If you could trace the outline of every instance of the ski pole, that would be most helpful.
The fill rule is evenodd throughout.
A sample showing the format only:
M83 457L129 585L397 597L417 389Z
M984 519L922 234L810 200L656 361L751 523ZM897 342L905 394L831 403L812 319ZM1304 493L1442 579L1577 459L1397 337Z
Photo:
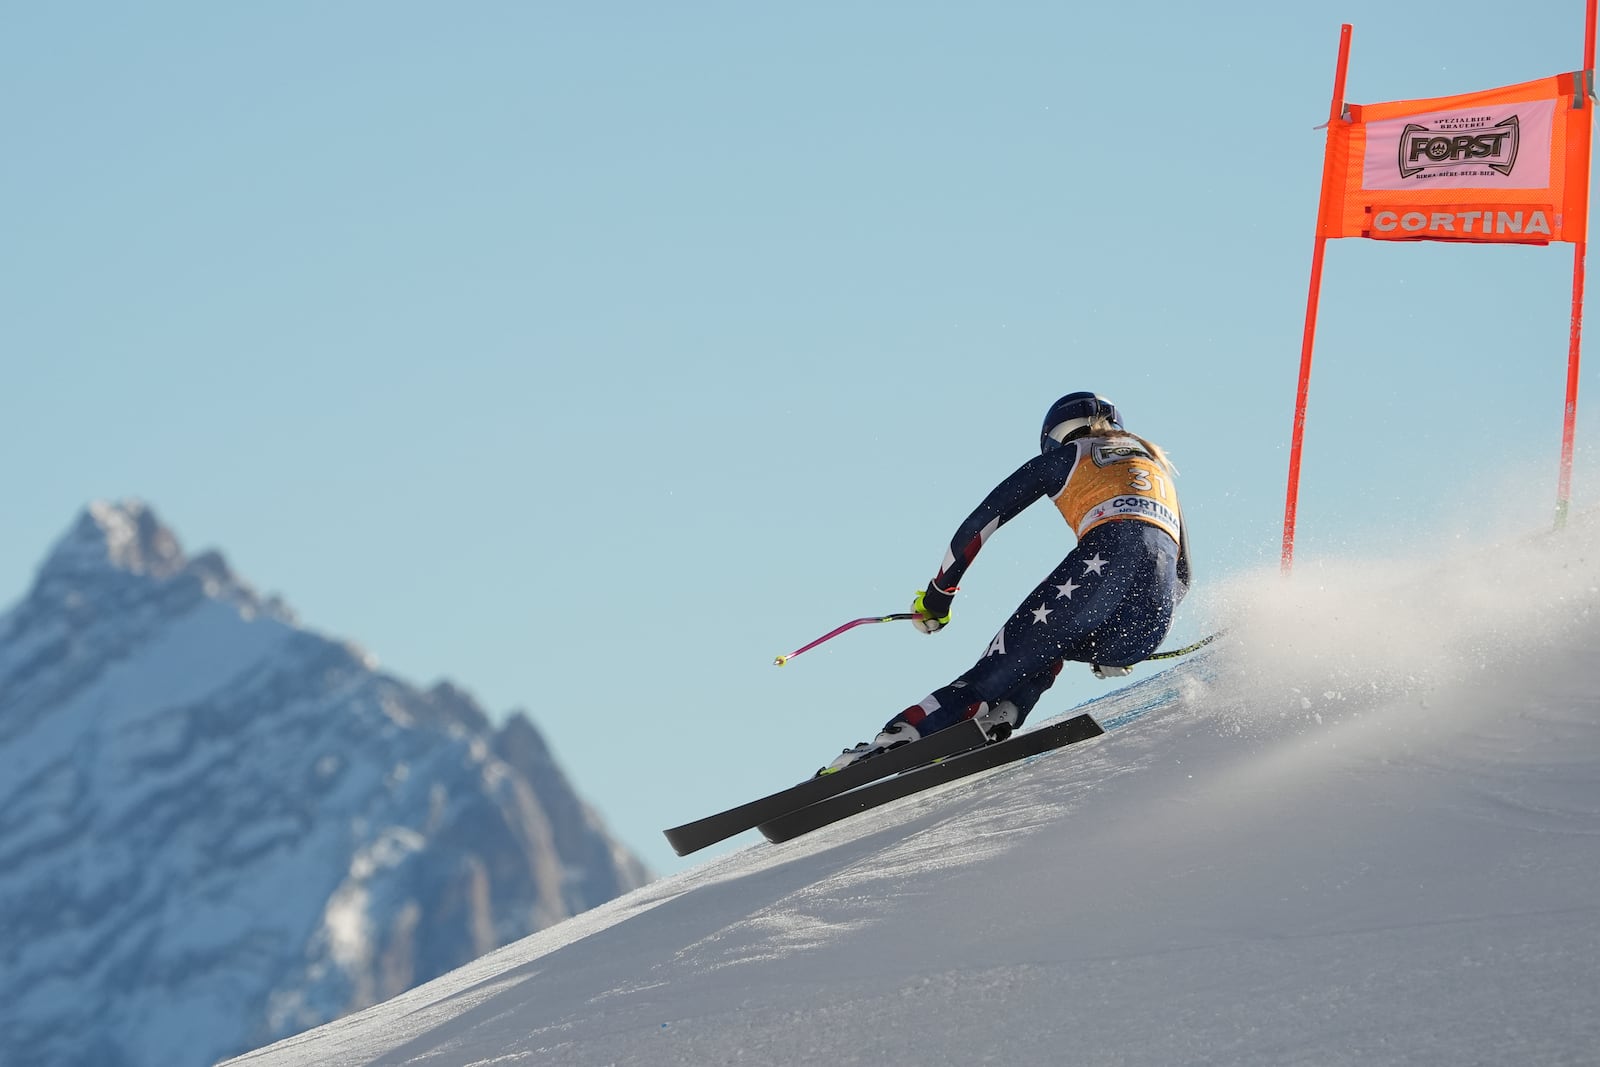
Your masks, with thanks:
M1224 629L1210 635L1194 643L1179 649L1152 654L1146 659L1153 660L1176 658L1193 652L1209 644L1218 638L1224 636L1228 631Z
M784 666L792 658L851 629L861 625L913 619L917 616L913 613L896 613L882 616L858 618L844 624L788 654L775 657L775 666Z

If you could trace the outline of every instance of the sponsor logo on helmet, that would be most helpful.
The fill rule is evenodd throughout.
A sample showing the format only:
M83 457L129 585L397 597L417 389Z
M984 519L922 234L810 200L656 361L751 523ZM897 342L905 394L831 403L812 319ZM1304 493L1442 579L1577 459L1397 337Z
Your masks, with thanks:
M1485 118L1456 117L1432 126L1409 123L1404 127L1399 142L1399 170L1402 178L1420 177L1424 181L1431 172L1459 173L1464 164L1487 168L1503 176L1509 176L1515 165L1520 137L1520 123L1518 115L1513 115L1490 127L1482 127Z

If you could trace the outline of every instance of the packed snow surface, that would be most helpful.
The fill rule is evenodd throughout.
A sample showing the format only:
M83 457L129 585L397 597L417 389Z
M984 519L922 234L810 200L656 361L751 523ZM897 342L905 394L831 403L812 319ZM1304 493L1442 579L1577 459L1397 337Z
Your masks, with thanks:
M1600 536L1586 526L1441 560L1302 565L1288 582L1274 573L1234 581L1211 605L1229 635L1205 653L1086 706L1109 732L1081 745L905 800L784 845L753 843L512 945L395 1000L234 1061L252 1067L353 1064L770 1065L1315 1065L1595 1064L1600 1061L1600 633ZM697 817L663 797L663 824Z

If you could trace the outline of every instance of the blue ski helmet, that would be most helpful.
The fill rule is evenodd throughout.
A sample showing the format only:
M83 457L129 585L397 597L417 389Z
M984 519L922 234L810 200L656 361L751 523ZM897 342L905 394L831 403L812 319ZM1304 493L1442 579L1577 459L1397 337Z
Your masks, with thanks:
M1049 409L1043 421L1040 440L1041 453L1047 452L1087 429L1095 420L1104 419L1117 429L1123 428L1117 409L1109 399L1093 392L1074 392L1061 397Z

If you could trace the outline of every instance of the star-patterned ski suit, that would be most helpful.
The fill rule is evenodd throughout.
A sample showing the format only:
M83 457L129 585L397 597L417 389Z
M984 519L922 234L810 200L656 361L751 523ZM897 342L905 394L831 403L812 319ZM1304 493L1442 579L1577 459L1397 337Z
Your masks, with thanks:
M957 530L939 572L929 586L923 603L936 615L943 615L965 570L994 531L1042 497L1050 497L1077 535L1078 544L1024 600L972 668L889 721L909 723L923 736L979 714L986 705L1009 699L1019 710L1019 726L1068 660L1127 667L1154 653L1168 632L1175 607L1187 591L1190 579L1186 536L1169 468L1136 436L1114 432L1075 439L1029 460L997 486Z

